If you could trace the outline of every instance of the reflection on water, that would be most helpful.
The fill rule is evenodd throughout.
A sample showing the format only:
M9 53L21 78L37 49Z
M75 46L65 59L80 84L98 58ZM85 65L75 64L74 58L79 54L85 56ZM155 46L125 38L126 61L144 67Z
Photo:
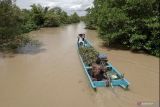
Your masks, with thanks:
M28 44L24 46L17 49L16 52L18 54L35 54L40 53L46 50L46 49L42 47L44 45L41 43L28 43Z

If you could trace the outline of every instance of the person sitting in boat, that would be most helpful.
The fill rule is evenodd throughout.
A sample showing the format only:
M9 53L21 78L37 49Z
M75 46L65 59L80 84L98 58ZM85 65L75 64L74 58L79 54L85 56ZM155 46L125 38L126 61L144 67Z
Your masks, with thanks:
M102 67L100 65L96 64L92 64L92 75L93 81L100 81L106 78L104 76L103 73L104 73Z
M104 75L107 73L107 70L104 65L101 64L101 60L98 58L97 57L96 63L92 64L92 76L91 74L93 81L103 81L101 80L106 81L106 86L109 86L110 84L110 80L111 80L109 76L107 75L108 76Z
M106 79L106 77L104 75L105 71L106 73L106 68L102 65L101 64L101 60L98 58L97 57L96 63L92 64L92 74L93 72L92 76L94 80L99 81Z
M92 64L92 73L91 77L92 75L92 80L95 81L105 81L106 82L106 86L110 86L111 80L109 76L105 76L104 74L106 70L105 69L105 68L97 64Z

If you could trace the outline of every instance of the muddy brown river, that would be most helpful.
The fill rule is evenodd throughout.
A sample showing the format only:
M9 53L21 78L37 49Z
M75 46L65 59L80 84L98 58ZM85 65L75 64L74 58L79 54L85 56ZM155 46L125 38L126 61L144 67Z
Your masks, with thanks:
M96 31L84 29L85 25L82 22L78 24L74 24L63 26L56 28L44 28L40 30L29 33L35 40L39 40L42 44L41 46L37 47L28 46L23 48L19 50L19 53L15 54L8 54L0 53L0 107L141 107L158 107L159 95L159 59L152 56L139 53L133 53L127 50L109 49L102 47L102 42L99 38L98 40ZM82 68L79 57L77 53L76 47L77 33L86 33L87 37L92 43L95 48L99 51L107 54L110 62L120 71L125 74L125 76L129 81L131 85L127 91L119 87L109 88L98 88L97 93L90 87L89 82ZM142 105L137 105L137 101L140 104Z

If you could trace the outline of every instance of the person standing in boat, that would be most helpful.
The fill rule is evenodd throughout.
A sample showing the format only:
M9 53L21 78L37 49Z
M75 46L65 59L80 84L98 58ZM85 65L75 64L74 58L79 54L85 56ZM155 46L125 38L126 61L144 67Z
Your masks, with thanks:
M85 34L79 34L78 39L78 46L85 46Z
M83 32L82 36L82 40L85 41L85 34Z

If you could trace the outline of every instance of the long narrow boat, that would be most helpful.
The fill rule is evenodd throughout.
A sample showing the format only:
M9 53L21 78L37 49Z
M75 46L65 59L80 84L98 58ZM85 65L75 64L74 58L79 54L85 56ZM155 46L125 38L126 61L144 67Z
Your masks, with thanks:
M112 66L112 64L107 62L106 67L109 67L110 69L109 74L111 78L110 81L110 85L113 89L114 86L119 86L125 89L128 89L129 85L129 83L127 79L125 79L123 74L119 72L116 68ZM107 84L106 81L102 80L103 81L93 81L93 79L91 75L90 76L90 72L92 68L93 67L86 65L88 64L85 64L83 60L81 55L80 55L78 43L77 42L77 47L79 56L84 69L85 73L87 76L89 80L90 84L93 89L96 89L98 87L106 87ZM85 40L85 46L88 47L92 47L91 43L87 40Z

